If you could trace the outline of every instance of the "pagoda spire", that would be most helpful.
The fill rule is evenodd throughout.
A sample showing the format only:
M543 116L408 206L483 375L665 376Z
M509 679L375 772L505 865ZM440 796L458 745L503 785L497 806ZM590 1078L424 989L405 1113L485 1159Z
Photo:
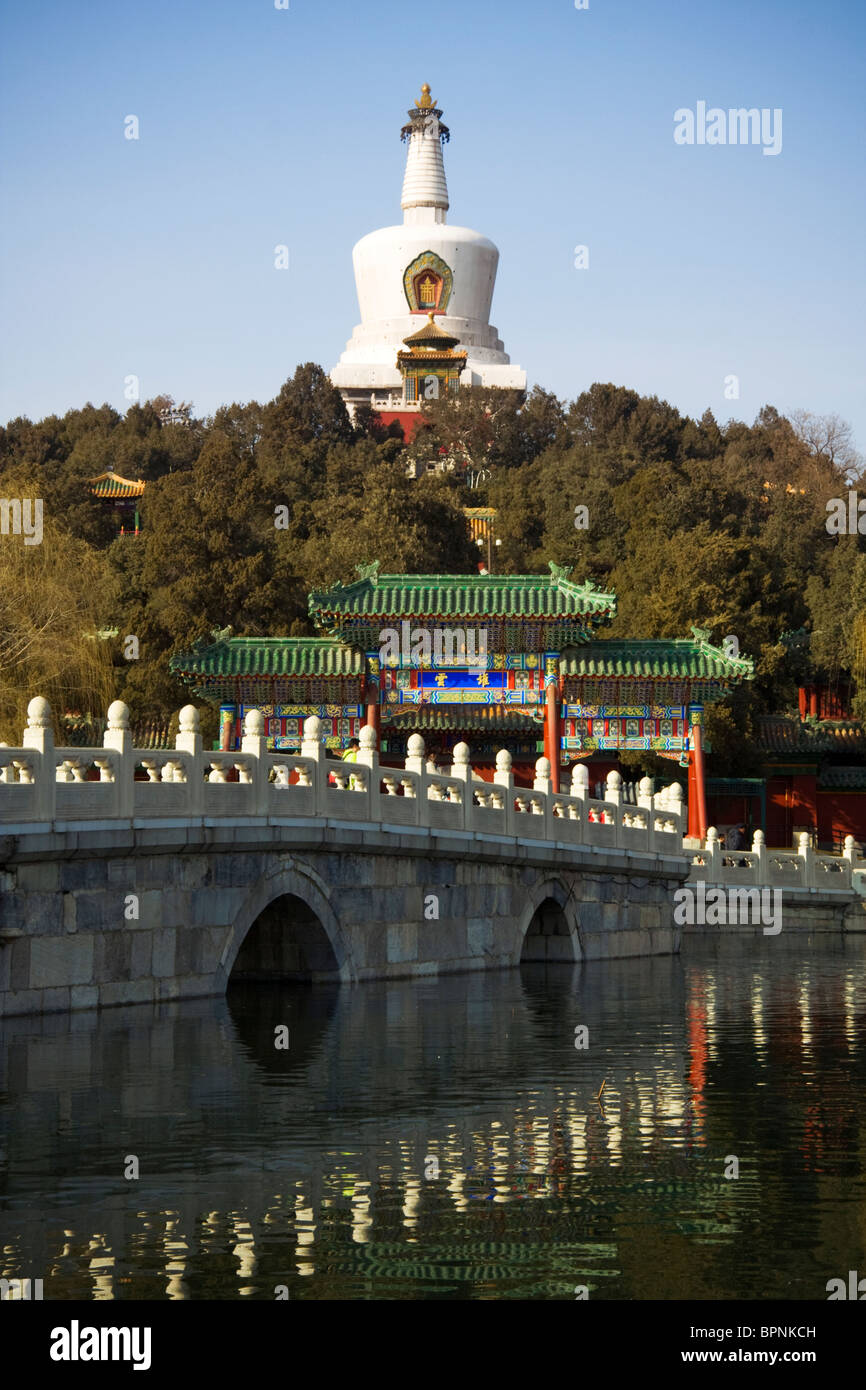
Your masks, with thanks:
M411 120L401 129L401 139L408 142L407 160L401 199L405 223L445 223L449 202L441 144L450 139L450 131L441 121L442 111L437 108L430 94L430 87L426 83L422 86L420 99L416 99L414 108L407 112Z

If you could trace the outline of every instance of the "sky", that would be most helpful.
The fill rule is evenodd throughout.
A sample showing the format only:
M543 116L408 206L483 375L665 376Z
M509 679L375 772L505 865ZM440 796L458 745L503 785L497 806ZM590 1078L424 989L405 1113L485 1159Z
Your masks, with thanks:
M301 361L332 369L358 321L350 248L366 232L402 221L399 203L405 152L398 132L426 80L452 133L444 155L451 203L448 220L490 236L501 253L492 317L508 352L536 383L569 401L596 380L663 397L688 415L752 420L764 404L843 416L866 451L864 243L864 108L866 104L866 7L861 0L587 0L438 0L432 8L403 1L275 0L7 1L0 8L0 420L62 412L90 401L126 409L135 376L142 400L165 392L208 415L224 402L271 399ZM765 155L761 144L678 144L674 112L699 109L781 110L781 150ZM275 268L275 246L288 246L288 269ZM575 268L578 246L588 247L588 267Z

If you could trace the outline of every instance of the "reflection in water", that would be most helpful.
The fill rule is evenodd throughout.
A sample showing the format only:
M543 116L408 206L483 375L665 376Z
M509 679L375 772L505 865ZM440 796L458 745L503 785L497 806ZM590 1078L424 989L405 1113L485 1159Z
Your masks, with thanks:
M824 1298L827 1279L866 1265L864 1182L864 942L794 945L702 939L675 957L364 985L356 988L243 985L222 999L6 1022L0 1033L0 1277L44 1278L44 1298L271 1299L282 1285L290 1298L573 1297L577 1283L606 1298ZM576 1025L589 1027L589 1049L574 1048ZM279 1026L289 1027L289 1050L274 1047ZM739 1158L739 1179L724 1178L729 1155ZM139 1179L123 1176L135 1154Z

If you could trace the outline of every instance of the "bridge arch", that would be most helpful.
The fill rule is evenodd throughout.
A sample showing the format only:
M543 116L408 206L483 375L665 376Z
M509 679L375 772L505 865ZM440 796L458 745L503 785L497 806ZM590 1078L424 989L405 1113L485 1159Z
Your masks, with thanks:
M534 886L520 916L516 946L513 963L544 962L563 962L573 964L584 959L574 892L558 878L549 878Z
M354 970L345 937L329 897L327 886L317 873L307 866L296 863L281 868L258 882L239 909L220 958L216 979L221 991L225 990L246 944L248 955L253 945L253 933L265 931L273 941L280 928L281 905L294 922L285 926L288 932L294 931L293 939L306 961L309 978L327 978L350 983L354 978ZM266 971L256 972L259 978L267 978Z

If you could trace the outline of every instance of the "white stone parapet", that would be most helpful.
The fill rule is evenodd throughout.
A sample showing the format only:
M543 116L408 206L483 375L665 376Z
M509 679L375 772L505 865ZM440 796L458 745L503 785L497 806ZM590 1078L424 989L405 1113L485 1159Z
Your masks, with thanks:
M609 772L602 801L590 798L586 764L574 764L570 791L553 792L549 760L538 758L532 788L516 787L509 752L500 749L492 782L471 773L471 751L464 742L455 746L451 768L436 770L426 757L423 737L411 735L403 768L382 765L372 729L362 729L357 762L348 763L327 758L318 717L306 719L300 755L268 751L262 712L248 710L239 751L204 750L195 706L182 708L174 750L133 749L128 707L118 700L110 706L102 747L57 747L54 743L51 708L40 696L28 705L28 722L19 747L0 746L0 834L20 836L111 822L146 828L196 821L315 819L393 827L414 826L587 847L680 856L690 860L689 881L866 896L866 863L850 835L841 856L814 852L807 834L801 834L797 851L767 850L762 830L756 830L751 850L725 850L712 826L702 847L684 846L686 819L682 789L676 782L653 795L649 778L639 783L637 805L623 802L620 774Z
M728 886L758 886L824 894L839 891L849 895L854 890L866 896L866 862L857 858L857 850L853 837L847 836L842 856L814 852L807 833L799 835L797 851L767 850L763 830L755 830L751 849L735 850L722 847L715 827L709 827L704 846L689 852L692 860L689 881Z
M261 711L247 711L241 748L236 751L204 750L195 706L183 707L174 750L133 749L127 707L119 701L111 705L103 748L63 748L54 746L50 706L37 698L28 707L28 723L20 748L0 746L0 835L21 836L109 823L138 827L177 826L191 819L207 823L315 819L388 827L414 826L608 850L619 849L668 857L682 855L685 823L681 788L676 784L653 796L646 783L638 806L622 803L620 776L609 773L604 800L589 799L586 767L575 767L571 791L553 792L549 760L539 758L533 788L516 787L509 752L500 750L492 782L472 774L469 745L457 744L450 768L431 770L420 734L410 736L404 767L382 765L372 728L363 728L357 762L329 760L322 742L320 719L307 718L299 755L268 751Z

